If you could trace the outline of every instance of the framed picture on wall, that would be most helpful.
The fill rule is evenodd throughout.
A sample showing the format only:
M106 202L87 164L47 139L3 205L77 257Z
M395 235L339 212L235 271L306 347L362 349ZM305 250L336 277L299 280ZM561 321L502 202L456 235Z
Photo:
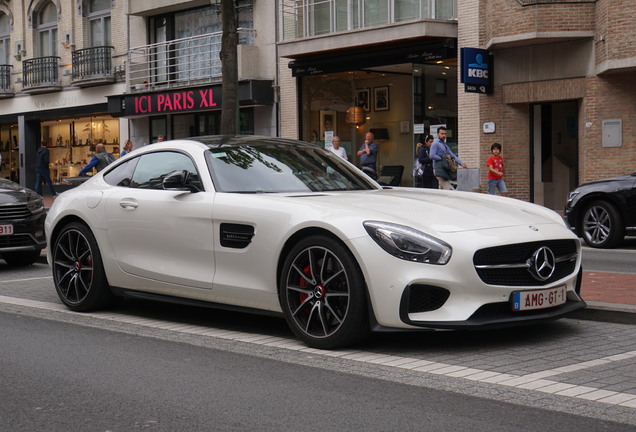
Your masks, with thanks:
M362 107L367 111L371 110L370 109L370 88L360 88L356 89L355 106Z
M374 87L374 111L387 111L390 109L389 92L389 86L384 86L380 87Z
M336 111L326 110L320 110L320 140L325 141L325 131L331 131L335 132L337 124L337 116Z

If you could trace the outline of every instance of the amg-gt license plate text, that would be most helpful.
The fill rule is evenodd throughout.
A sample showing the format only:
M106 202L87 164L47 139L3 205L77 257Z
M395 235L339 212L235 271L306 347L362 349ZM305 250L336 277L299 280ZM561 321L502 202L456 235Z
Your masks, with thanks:
M566 286L560 286L554 288L542 290L519 291L513 292L512 301L512 309L515 311L521 311L547 308L560 305L566 302Z
M13 235L14 231L13 229L13 225L9 224L4 224L6 225L0 225L0 235Z

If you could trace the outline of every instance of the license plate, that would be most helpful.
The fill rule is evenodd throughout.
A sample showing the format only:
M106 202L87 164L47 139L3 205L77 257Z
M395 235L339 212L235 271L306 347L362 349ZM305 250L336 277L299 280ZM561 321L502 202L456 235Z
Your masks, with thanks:
M566 293L567 291L565 286L560 286L550 289L522 291L513 292L512 299L512 309L515 311L522 311L549 308L563 304L567 302Z
M13 230L13 225L9 224L4 224L6 225L0 225L0 235L13 235L14 231Z

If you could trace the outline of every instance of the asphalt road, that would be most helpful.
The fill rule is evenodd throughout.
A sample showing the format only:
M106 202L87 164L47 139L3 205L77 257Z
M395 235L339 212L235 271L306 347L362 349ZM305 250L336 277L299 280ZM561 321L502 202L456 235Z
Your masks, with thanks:
M0 313L2 402L0 406L0 429L8 431L128 431L140 429L158 431L282 431L344 430L390 431L526 431L551 430L579 432L583 430L634 431L632 426L423 387L226 351L153 337L105 330L11 313Z
M582 254L583 260L582 264L585 271L598 271L628 273L636 273L636 238L628 237L620 248L614 249L596 249L584 246Z

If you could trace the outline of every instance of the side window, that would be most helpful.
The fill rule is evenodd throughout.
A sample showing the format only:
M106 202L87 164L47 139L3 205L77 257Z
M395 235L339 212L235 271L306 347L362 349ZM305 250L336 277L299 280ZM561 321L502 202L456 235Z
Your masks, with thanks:
M108 184L116 186L129 187L132 181L132 177L136 166L140 158L137 157L119 165L105 173L103 178Z
M194 164L190 158L182 153L174 152L159 152L141 155L137 164L130 187L146 189L163 189L162 183L164 178L173 171L180 170L186 170L191 173L190 183L202 191L203 189L198 173Z

